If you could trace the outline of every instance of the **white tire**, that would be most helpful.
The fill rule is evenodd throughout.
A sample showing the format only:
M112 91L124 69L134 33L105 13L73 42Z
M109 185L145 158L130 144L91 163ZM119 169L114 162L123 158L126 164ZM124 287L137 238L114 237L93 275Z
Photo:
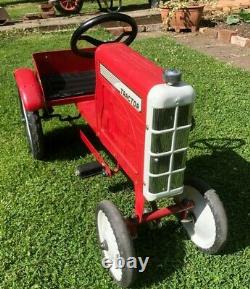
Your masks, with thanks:
M24 121L26 134L30 150L31 153L34 159L39 160L45 159L44 158L44 140L42 126L38 111L33 112L29 111L26 110L23 102L20 98L21 106L21 119L23 123Z
M219 197L216 193L214 189L211 188L201 180L192 178L186 181L185 180L184 191L180 196L176 197L176 201L178 202L184 199L194 201L195 205L188 215L187 220L182 221L183 226L193 243L201 250L207 253L214 254L218 253L222 249L225 244L227 237L228 230L227 217L223 205Z
M122 268L118 268L114 262L115 258L120 257L124 259L122 260L127 260L132 257L135 258L135 254L132 240L130 234L122 216L119 211L112 202L105 200L98 204L96 212L97 232L99 240L101 247L103 257L107 260L112 261L112 265L109 269L109 271L114 280L118 283L118 285L124 288L130 287L135 280L136 272L136 268L128 268L126 265Z

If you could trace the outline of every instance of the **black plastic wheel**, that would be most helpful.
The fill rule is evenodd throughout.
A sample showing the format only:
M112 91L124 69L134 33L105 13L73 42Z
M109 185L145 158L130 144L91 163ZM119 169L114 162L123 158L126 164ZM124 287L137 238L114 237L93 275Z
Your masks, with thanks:
M227 239L228 229L228 225L226 213L223 205L215 190L201 180L196 178L191 178L184 181L184 192L175 198L176 202L185 199L194 201L195 207L190 212L186 219L182 220L183 226L193 243L201 250L210 254L217 254L223 247Z
M31 153L34 159L41 160L44 158L44 140L42 126L38 111L33 112L29 111L26 111L26 110L22 101L21 102L21 118L22 122L24 122L25 126L26 134L30 150Z
M114 264L114 261L121 257L124 260L128 260L128 258L135 257L135 253L132 240L128 229L122 216L120 212L112 202L105 200L98 204L96 212L97 232L99 240L101 247L103 257L107 260L111 260L112 265L109 269L109 271L114 280L122 287L126 288L131 286L135 279L136 275L136 269L125 266L122 268L117 268L116 264Z
M97 0L99 7L100 11L113 12L119 12L121 10L122 4L122 0L116 0L118 1L110 0ZM118 4L116 5L114 5L114 4L115 1L115 4Z
M55 6L58 11L62 14L67 15L76 14L80 12L82 8L83 4L83 0L59 0L55 2Z
M118 1L110 0L110 5L107 9L108 12L117 12L121 11L122 7L122 0L116 0Z
M138 30L137 25L134 19L129 16L125 14L119 13L110 13L106 14L103 14L90 19L80 25L74 32L71 38L71 43L70 41L71 48L74 54L84 57L94 58L94 52L91 52L80 49L78 46L79 41L85 41L97 47L103 44L108 43L112 43L121 42L127 45L130 45L136 37ZM126 23L131 29L123 32L115 39L111 41L105 41L99 40L91 36L86 33L89 29L94 28L94 27L107 22L111 22L112 21L118 21Z
M149 0L149 4L151 8L158 8L159 6L159 0Z

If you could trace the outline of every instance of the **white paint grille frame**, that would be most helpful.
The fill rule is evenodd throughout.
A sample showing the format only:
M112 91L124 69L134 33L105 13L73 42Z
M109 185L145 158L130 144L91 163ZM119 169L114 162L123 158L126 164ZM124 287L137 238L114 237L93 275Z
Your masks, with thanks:
M174 88L177 92L168 95L168 89L173 90L173 86L172 88L165 84L157 86L160 88L159 92L164 92L160 99L157 100L158 92L158 89L154 89L154 93L148 95L147 102L146 128L145 137L144 162L144 180L143 193L147 201L153 201L165 197L171 197L175 195L183 193L183 185L177 188L171 189L171 179L174 174L180 173L185 171L185 166L179 169L173 169L174 157L174 153L183 152L187 151L188 147L188 143L180 149L176 149L176 132L181 130L190 129L192 124L188 124L183 126L177 126L178 119L179 107L184 105L188 105L192 106L194 98L194 91L187 84L187 90L183 89L186 84L181 85L181 90L178 90L178 87ZM172 128L163 130L155 130L152 128L154 109L161 108L171 108L169 107L175 108L174 119L174 123ZM171 149L167 151L154 153L151 150L152 134L162 134L169 133L172 132ZM156 157L165 156L170 155L169 167L168 171L162 173L154 174L150 172L150 161L151 157ZM166 190L160 192L154 193L149 192L149 179L152 178L162 177L163 176L168 176L167 186ZM165 101L169 99L169 102ZM187 93L182 93L187 91ZM159 102L162 100L162 103ZM175 106L173 105L175 102Z

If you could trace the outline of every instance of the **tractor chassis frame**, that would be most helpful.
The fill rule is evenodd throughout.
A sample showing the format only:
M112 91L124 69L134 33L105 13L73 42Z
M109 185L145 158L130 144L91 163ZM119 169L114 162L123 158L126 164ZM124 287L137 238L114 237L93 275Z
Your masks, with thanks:
M143 213L141 218L136 217L132 218L127 218L126 222L131 232L136 232L136 227L140 224L159 220L163 218L171 215L176 214L182 219L186 219L188 214L189 210L193 209L195 205L193 201L184 199L180 202L165 208L158 208L156 202L151 202L152 210L153 211L149 212ZM96 160L103 168L104 175L111 177L120 170L119 164L113 169L107 163L82 130L79 130L80 137L83 142L89 150L92 153Z
M180 202L175 204L168 207L162 208L158 208L156 202L150 202L152 209L151 211L142 214L141 218L138 218L138 216L131 218L127 218L126 222L132 234L138 231L137 230L138 225L149 222L158 221L163 218L172 215L179 215L180 219L186 219L190 210L194 208L195 205L193 201L189 200L183 200ZM111 168L99 152L94 146L84 132L80 128L79 132L80 138L85 145L89 150L95 158L98 163L103 167L103 175L105 176L112 177L114 174L119 173L120 168L118 163L115 168ZM50 109L44 109L43 113L39 118L45 121L48 121L54 118L58 118L61 121L66 121L73 125L73 120L79 119L81 117L80 114L75 116L63 116L60 114L53 114L53 108Z

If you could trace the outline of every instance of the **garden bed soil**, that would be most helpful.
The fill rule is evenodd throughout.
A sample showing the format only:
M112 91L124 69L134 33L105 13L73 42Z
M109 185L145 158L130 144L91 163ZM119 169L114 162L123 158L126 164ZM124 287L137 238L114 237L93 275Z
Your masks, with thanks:
M232 30L237 32L237 35L247 38L250 38L250 23L241 23L234 25L228 25L224 23L220 22L215 26L215 28L220 29L225 29Z
M250 48L241 47L237 45L233 45L229 43L222 43L217 40L213 35L209 35L201 33L169 33L176 41L180 43L190 47L200 52L211 56L222 61L237 67L250 71Z

